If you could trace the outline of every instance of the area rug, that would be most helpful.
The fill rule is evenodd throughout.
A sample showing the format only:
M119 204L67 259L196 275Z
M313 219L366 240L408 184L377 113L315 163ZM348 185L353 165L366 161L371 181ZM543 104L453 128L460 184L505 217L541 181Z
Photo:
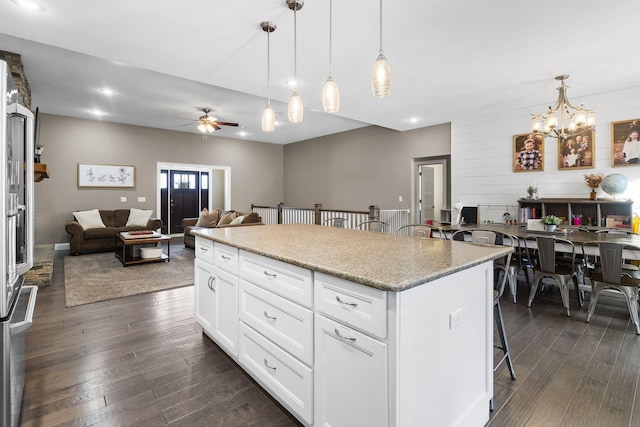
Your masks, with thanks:
M66 256L64 260L65 282L65 298L67 307L75 306L112 299L190 285L194 284L194 251L179 245L171 245L170 262L162 262L139 264L123 267L121 262L115 257L113 252L72 256Z

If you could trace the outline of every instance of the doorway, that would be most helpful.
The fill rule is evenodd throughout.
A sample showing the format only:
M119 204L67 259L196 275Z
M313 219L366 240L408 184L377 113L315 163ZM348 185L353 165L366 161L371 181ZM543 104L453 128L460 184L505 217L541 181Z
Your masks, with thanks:
M428 220L434 220L444 223L449 223L451 219L450 194L450 156L441 156L428 158L414 159L414 186L415 190L414 203L414 223L421 224Z
M158 211L163 222L162 233L167 234L178 234L183 232L182 222L184 218L196 218L203 208L228 210L230 205L230 167L158 163Z

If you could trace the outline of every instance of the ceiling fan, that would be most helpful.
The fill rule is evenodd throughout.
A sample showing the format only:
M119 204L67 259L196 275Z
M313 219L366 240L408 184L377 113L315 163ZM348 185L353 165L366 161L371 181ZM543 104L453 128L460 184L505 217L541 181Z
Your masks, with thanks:
M202 111L205 113L202 117L201 115L197 120L193 120L197 123L197 128L204 134L213 132L221 129L220 125L221 126L232 126L237 127L239 123L225 122L220 121L215 117L209 116L209 112L212 110L208 108L204 108Z

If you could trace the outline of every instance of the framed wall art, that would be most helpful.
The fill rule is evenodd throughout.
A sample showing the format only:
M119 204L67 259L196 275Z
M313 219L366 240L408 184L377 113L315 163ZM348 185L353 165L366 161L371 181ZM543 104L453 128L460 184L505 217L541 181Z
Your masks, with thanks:
M135 188L135 167L128 165L110 165L88 164L78 164L78 170L77 174L78 180L78 187L109 188Z
M595 132L592 128L591 130L586 130L564 140L559 140L558 145L558 169L563 170L582 169L593 168L595 163L594 153L595 141Z
M640 165L640 119L615 122L611 122L611 134L612 166L621 166Z
M532 134L521 134L513 136L513 172L525 172L544 171L544 136Z

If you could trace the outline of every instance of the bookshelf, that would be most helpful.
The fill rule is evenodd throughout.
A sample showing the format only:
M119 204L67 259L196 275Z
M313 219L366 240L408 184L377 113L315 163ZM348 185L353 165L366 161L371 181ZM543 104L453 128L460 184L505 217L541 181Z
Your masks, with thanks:
M633 212L632 208L633 200L603 199L597 200L570 198L553 198L531 199L523 198L518 200L519 208L519 222L526 222L526 219L538 219L543 216L551 214L565 218L566 223L570 223L572 215L582 215L582 225L605 226L605 219L609 216L624 216L623 223L629 224L632 218Z

